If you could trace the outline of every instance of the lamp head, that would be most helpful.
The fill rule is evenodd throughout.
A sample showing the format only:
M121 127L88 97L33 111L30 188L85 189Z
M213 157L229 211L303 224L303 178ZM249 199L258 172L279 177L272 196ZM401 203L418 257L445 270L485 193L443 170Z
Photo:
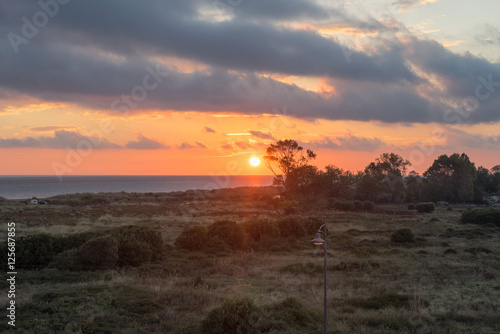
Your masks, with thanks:
M321 234L320 233L316 233L316 238L312 240L313 244L318 245L323 245L325 242L326 241L321 238Z

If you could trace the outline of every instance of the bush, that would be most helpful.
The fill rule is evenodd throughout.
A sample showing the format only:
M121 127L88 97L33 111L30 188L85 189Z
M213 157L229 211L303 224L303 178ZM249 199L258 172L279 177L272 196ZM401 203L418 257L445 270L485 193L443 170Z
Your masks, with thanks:
M461 222L465 224L474 224L481 225L492 224L500 228L500 210L492 209L482 209L478 208L476 209L468 210L462 214L461 218Z
M83 268L102 269L114 268L116 265L119 257L118 252L118 241L113 237L109 235L92 239L78 248L78 256L80 264Z
M242 226L233 221L227 220L220 220L222 221L217 221L210 225L207 230L209 238L216 238L222 241L229 246L232 250L244 250L247 246L247 234Z
M280 232L281 236L287 238L299 238L305 236L305 228L300 218L292 216L290 217L286 217L278 220L278 225Z
M434 211L435 209L435 204L432 202L422 202L416 204L416 210L420 213L430 213Z
M299 202L295 200L291 200L287 201L283 201L278 203L278 207L281 209L285 209L285 210L291 207L297 207L299 206Z
M118 250L119 258L118 262L119 266L139 266L145 262L156 261L162 258L163 252L163 241L161 237L161 234L149 227L133 226L126 226L118 230L114 235L117 239L119 243Z
M194 226L184 230L176 239L174 243L175 246L189 251L199 251L203 249L207 245L209 237L208 238L208 233L206 228L202 226Z
M403 228L405 229L400 229L391 234L391 241L395 243L414 243L416 240L415 236L412 230L408 228Z
M269 307L269 310L272 315L272 319L275 319L287 325L287 327L297 328L302 328L306 327L313 326L318 323L319 318L316 314L301 303L298 299L293 297L289 297L284 300Z
M354 202L350 201L338 201L334 202L333 206L336 210L343 211L355 211L355 207L356 209Z
M73 248L80 246L88 240L99 235L99 233L81 233L64 237L45 234L37 234L19 238L16 242L17 260L16 267L26 269L40 269L46 267L53 259L56 255ZM7 254L7 243L3 242L2 247L5 251L4 254ZM1 257L0 262L6 261L6 257Z
M362 211L364 209L363 202L359 200L357 200L353 201L353 202L355 209L355 211Z
M115 257L115 244L118 248L118 266L129 265L138 266L146 262L159 260L163 254L163 241L160 234L149 227L131 226L126 226L117 229L104 231L79 233L66 236L56 236L45 234L39 234L19 238L16 245L18 262L16 267L28 269L40 269L46 267L55 259L55 266L62 269L79 267L92 268L108 267ZM92 240L92 242L84 247L82 245ZM2 246L5 250L7 245L3 242ZM6 259L0 257L0 263Z
M307 217L303 219L303 224L307 235L314 236L317 232L319 228L324 224L323 219L318 217Z
M371 211L375 209L375 203L374 203L370 201L363 201L363 209L367 211Z
M416 205L413 203L409 203L407 208L409 209L407 210L414 210L416 209Z
M202 322L201 327L201 332L208 334L235 333L252 333L256 332L255 327L259 317L259 309L254 305L253 301L246 297L238 297L234 299L226 300L221 306L210 311L207 316Z
M260 241L263 236L276 237L280 236L280 230L276 223L265 219L258 220L254 220L248 221L242 224L243 227L248 235L252 237L252 239L256 241Z

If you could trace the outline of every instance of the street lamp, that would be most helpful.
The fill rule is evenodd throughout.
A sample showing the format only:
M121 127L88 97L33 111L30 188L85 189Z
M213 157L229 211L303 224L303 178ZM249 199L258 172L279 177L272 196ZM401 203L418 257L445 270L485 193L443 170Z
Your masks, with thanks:
M316 238L312 240L313 244L318 245L323 245L324 253L324 334L327 334L327 241L326 243L327 238L326 217L323 217L324 224L320 226L319 230L316 234ZM321 234L323 234L323 238L321 238Z

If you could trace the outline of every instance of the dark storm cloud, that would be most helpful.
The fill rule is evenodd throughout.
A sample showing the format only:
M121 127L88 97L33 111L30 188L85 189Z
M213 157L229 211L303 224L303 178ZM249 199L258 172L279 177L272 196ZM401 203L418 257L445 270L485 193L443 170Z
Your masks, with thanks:
M112 0L108 1L95 1L74 1L63 7L58 12L30 43L38 41L45 46L51 43L64 41L67 45L91 47L96 46L102 49L125 55L143 55L144 53L160 55L168 54L196 60L212 65L247 71L265 71L301 75L328 75L336 77L381 81L417 80L416 76L399 60L398 51L388 50L380 54L370 55L360 52L354 52L349 56L352 61L347 60L345 54L347 49L338 43L311 31L291 30L275 27L272 23L235 20L220 22L211 22L199 19L194 11L194 6L200 1L188 1L182 6L183 1L151 1L145 2ZM6 28L19 33L22 23L20 19L18 24L11 24ZM31 51L23 51L27 45L21 44L18 49L27 53ZM35 12L37 5L33 9L22 11L29 13ZM10 15L19 18L21 13L17 12ZM9 13L9 7L3 8Z
M490 62L483 58L477 57L470 54L460 55L451 52L435 41L413 39L408 46L406 58L419 67L439 78L443 84L444 93L434 96L444 99L452 99L457 105L453 107L444 108L444 113L441 121L452 123L457 117L461 116L460 122L469 123L491 122L500 120L500 64Z
M449 122L449 104L458 103L479 92L478 105L473 112L461 117L460 121L472 123L500 120L500 87L496 86L500 79L500 66L474 56L453 54L436 42L413 38L405 41L379 39L370 52L350 51L336 41L310 31L288 29L276 23L299 18L318 23L338 22L360 28L364 23L348 17L342 10L322 8L319 3L302 0L268 2L260 1L245 1L228 13L233 19L220 22L211 21L202 15L208 9L217 11L213 1L166 1L154 0L143 2L129 0L73 1L59 6L58 10L36 34L17 46L19 52L15 52L8 37L11 32L22 36L23 22L32 20L41 9L37 1L4 0L0 5L0 89L49 101L66 102L113 112L138 112L149 109L187 111L236 112L248 114L270 113L280 106L288 106L289 115L297 118L397 122ZM323 77L336 89L334 95L329 97L259 75L260 72ZM174 67L159 66L153 59L158 56L174 56L199 62L207 66L206 70L183 74ZM436 88L425 79L429 76L438 77L443 87ZM369 20L367 27L375 25Z

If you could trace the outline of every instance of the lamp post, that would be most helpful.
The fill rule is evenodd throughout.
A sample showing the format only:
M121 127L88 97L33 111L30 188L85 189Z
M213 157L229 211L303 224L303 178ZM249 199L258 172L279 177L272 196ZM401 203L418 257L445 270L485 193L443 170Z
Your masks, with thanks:
M323 217L324 224L320 226L316 234L316 238L311 241L316 245L323 245L324 253L324 334L327 334L327 241L326 243L327 238L326 217ZM322 233L324 238L320 238Z

